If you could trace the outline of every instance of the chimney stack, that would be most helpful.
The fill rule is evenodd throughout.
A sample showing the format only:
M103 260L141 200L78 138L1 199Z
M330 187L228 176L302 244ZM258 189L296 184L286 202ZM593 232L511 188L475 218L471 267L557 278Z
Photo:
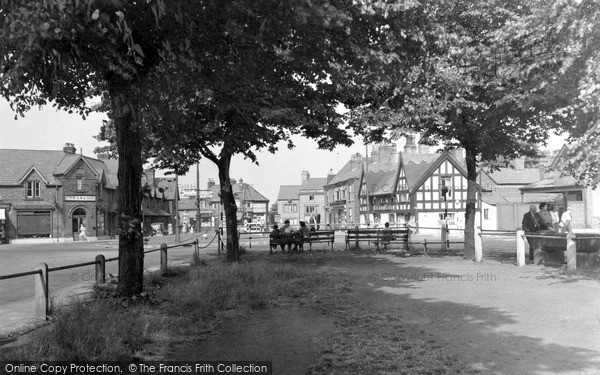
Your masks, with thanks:
M73 143L65 143L65 146L63 147L63 151L68 154L74 154L76 153L76 149Z
M310 175L308 171L304 170L301 173L301 184L304 184L310 177Z
M209 189L209 190L213 187L215 186L215 181L211 178L209 178L207 182L207 189Z
M418 150L416 145L415 138L413 135L407 135L406 138L406 143L404 148L404 152L407 154L416 154Z

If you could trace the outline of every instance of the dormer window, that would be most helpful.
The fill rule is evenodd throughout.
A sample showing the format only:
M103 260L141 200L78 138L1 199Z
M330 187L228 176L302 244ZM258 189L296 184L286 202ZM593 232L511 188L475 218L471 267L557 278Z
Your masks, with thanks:
M27 198L39 198L40 196L40 182L38 181L29 181L27 184Z

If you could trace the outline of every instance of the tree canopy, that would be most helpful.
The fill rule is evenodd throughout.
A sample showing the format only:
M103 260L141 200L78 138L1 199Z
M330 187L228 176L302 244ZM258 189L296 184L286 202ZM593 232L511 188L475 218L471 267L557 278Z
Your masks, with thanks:
M204 27L211 31L208 35L189 33L178 48L189 51L189 56L168 56L166 60L155 73L151 84L154 89L145 91L140 119L147 132L149 153L158 167L183 173L201 157L209 159L219 166L221 198L225 207L228 228L236 228L235 205L229 184L229 164L233 155L242 155L256 162L256 150L265 149L275 153L277 142L288 141L288 147L294 147L290 137L297 134L316 139L321 148L331 148L338 144L350 144L352 140L344 125L345 116L337 110L340 104L353 107L378 94L368 84L369 76L380 74L378 67L391 59L395 60L398 75L408 72L418 60L424 42L419 31L423 24L423 11L417 4L395 7L375 2L369 7L349 1L303 2L273 6L271 1L240 5L235 3L222 7L205 9ZM228 236L229 257L235 257L237 236ZM402 43L390 43L397 35L402 35Z
M489 0L477 2L456 0L429 4L431 17L434 18L436 40L419 70L415 70L404 90L394 92L379 103L359 108L354 113L353 124L359 131L378 136L391 132L419 132L426 143L443 142L445 149L461 148L465 150L469 185L465 218L465 257L480 259L481 254L474 254L474 216L476 211L477 161L509 160L521 156L536 156L538 144L544 144L552 130L569 128L575 119L572 114L558 111L571 100L572 89L563 77L573 66L570 60L570 53L561 48L562 33L558 27L531 28L534 23L545 24L543 13L544 5L536 1L505 1ZM394 78L386 77L381 82L383 86L393 84Z

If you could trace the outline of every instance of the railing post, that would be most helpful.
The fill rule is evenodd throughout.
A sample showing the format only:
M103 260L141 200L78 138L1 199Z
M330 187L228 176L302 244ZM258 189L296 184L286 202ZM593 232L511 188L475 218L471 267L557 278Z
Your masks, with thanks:
M197 237L193 242L194 247L194 251L192 263L193 266L197 266L200 264L199 253L199 240Z
M41 263L35 267L40 272L34 275L34 287L35 291L34 308L34 317L37 319L48 320L49 305L48 272L48 265L45 263Z
M441 231L441 248L442 252L443 252L448 250L448 242L447 244L448 238L447 227L446 220L443 220L443 223Z
M516 244L517 266L521 267L525 265L525 244L524 231L520 230L516 232Z
M223 229L224 228L220 227L219 228L217 231L218 242L217 246L218 256L220 259L222 247L223 246L222 241L222 237L221 237Z
M167 245L163 243L160 247L161 248L160 253L160 271L162 276L164 276L167 272L167 259L168 261L167 252Z
M95 285L97 286L106 282L105 261L105 256L101 254L96 256L95 261Z
M474 245L475 249L475 257L474 261L477 262L481 262L482 260L483 252L482 243L482 239L481 228L477 227L475 231Z
M576 252L576 242L574 237L573 232L569 231L567 234L567 246L566 250L567 264L567 269L568 271L572 271L576 270L577 257Z

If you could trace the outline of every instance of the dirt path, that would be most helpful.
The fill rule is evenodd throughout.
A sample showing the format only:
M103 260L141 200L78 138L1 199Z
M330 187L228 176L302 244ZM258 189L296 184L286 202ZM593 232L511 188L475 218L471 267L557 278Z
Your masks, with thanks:
M328 332L334 329L333 320L322 315L308 308L292 307L280 307L256 312L224 326L223 330L217 334L211 336L205 340L192 343L180 343L172 347L168 356L169 360L178 361L200 360L205 361L273 361L273 374L303 374L319 357L321 351L325 349L325 342Z
M474 264L457 257L424 257L406 258L381 255L357 257L354 261L324 266L351 273L359 282L353 292L362 302L382 315L398 317L409 327L405 333L419 339L432 339L474 369L486 374L600 374L600 282L597 276L570 276L560 269L529 266L522 268L494 261ZM336 328L332 320L311 309L286 307L256 312L229 327L218 335L214 335L202 341L174 346L169 359L206 360L272 360L276 374L305 374L327 345L327 336Z

